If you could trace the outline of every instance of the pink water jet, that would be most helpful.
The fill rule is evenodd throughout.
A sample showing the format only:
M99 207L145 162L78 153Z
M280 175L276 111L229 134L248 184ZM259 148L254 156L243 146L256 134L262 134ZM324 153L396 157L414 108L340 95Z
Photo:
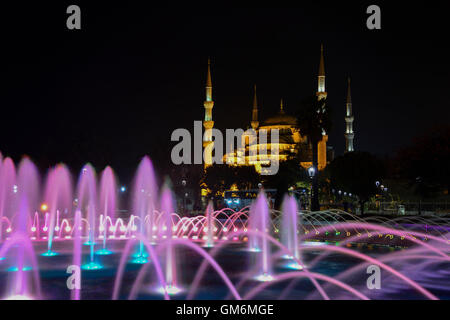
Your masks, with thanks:
M271 274L272 270L271 262L269 258L270 254L270 247L265 237L261 237L252 233L249 237L250 250L254 252L258 252L257 265L258 263L258 273L255 277L256 280L261 281L271 281L273 278ZM269 214L268 203L264 191L261 191L256 200L251 207L249 218L249 227L253 230L258 230L264 233L269 233Z
M298 210L297 203L296 199L292 196L286 195L284 198L282 208L282 218L281 235L282 243L294 254L294 258L298 260L302 260L300 256L298 235L300 226L298 216ZM287 266L293 269L301 269L302 267L296 263L292 263Z
M173 230L172 227L172 214L174 211L173 198L172 193L166 184L163 188L160 202L161 210L163 217L159 226L159 238L164 239L167 243L167 248L165 251L165 262L166 288L163 289L166 291L171 291L179 289L177 286L177 276L176 257L172 243Z
M102 220L100 224L99 232L103 231L103 246L101 250L97 251L97 254L106 255L113 253L106 247L108 236L108 221L112 221L114 219L117 208L117 186L116 181L113 170L109 166L105 168L102 174L100 184L100 211L102 215Z
M157 208L158 192L155 175L152 163L148 157L144 157L141 161L137 170L134 183L132 201L132 208L134 215L139 216L139 233L146 236L151 241L153 241L153 231L155 223L155 215L154 213ZM136 257L144 262L146 254L144 251L144 247L142 241L139 242L139 251ZM147 224L143 223L147 220Z

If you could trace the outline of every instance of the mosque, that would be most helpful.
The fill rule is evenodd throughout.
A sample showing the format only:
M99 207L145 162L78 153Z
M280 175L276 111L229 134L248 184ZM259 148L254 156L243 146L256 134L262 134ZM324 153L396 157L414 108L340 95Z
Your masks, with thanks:
M297 119L293 116L288 114L284 109L283 100L281 100L278 113L260 122L258 114L259 109L257 97L256 86L255 85L250 127L258 133L259 130L267 130L268 136L270 136L270 132L275 129L279 130L279 140L277 146L272 145L269 138L264 146L259 143L249 146L247 141L245 146L230 153L224 155L224 163L234 163L234 165L253 165L258 173L259 173L272 162L270 149L278 148L278 161L285 161L295 154L300 160L299 164L306 169L312 167L312 145L308 140L307 136L302 135L302 130L297 124ZM206 87L206 101L204 102L205 116L203 123L205 130L205 134L203 140L203 146L205 150L205 168L212 163L214 143L211 130L214 126L212 111L214 104L212 97L211 65L209 60L208 65ZM350 86L350 78L348 81L348 87L345 118L346 126L345 138L346 140L346 152L350 152L354 151L353 141L354 137L353 126L353 117ZM328 133L324 132L321 140L318 145L318 169L323 170L329 162L333 160L334 155L333 148L327 145L328 139ZM327 95L325 84L325 75L324 52L322 45L321 50L318 77L318 87L316 95L318 99L326 99ZM250 152L250 148L262 148L266 148L267 154L260 155L256 153Z

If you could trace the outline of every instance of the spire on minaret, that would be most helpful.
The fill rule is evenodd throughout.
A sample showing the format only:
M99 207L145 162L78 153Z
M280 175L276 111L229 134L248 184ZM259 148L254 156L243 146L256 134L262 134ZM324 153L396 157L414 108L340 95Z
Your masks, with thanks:
M257 109L257 98L256 83L254 86L254 92L253 105L253 109Z
M319 100L324 99L328 96L327 95L325 87L325 71L324 60L324 56L323 43L321 46L321 51L319 67L318 80L318 88L317 95Z
M352 108L351 89L350 83L351 84L350 78L349 76L348 81L347 99L346 104L346 115L345 119L346 125L346 131L345 135L346 141L346 147L345 152L350 152L354 151L353 138L354 140L353 122L354 120Z
M319 74L317 75L321 76L325 76L324 58L323 49L323 44L321 44L321 53L319 69Z
M281 97L280 106L280 113L283 114L284 114L284 107L283 100Z
M350 104L351 106L351 81L349 76L348 80L348 84L347 99L347 104Z
M256 85L254 85L254 94L253 103L252 118L251 125L254 130L257 130L258 126L259 128L258 113L258 107L257 98Z
M212 101L212 87L211 72L210 68L211 62L210 64L210 60L208 57L208 66L207 73L206 90L206 101Z
M211 69L211 63L209 58L208 61L207 73L206 86L206 99L204 103L205 113L205 122L213 121L212 120L212 109L214 105L214 103L212 99L212 90Z

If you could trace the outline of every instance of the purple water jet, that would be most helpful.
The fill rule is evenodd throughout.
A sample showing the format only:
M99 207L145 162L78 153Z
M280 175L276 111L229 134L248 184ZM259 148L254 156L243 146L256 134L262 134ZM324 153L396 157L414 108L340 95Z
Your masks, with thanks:
M284 198L282 208L282 215L281 237L282 243L293 253L292 257L286 257L291 258L293 257L298 260L302 260L300 256L298 234L301 227L299 224L297 203L296 199L292 196L286 195ZM294 262L295 263L288 264L288 267L294 269L302 269L302 266L301 266Z
M48 174L45 192L45 200L49 207L50 212L48 225L43 228L43 231L47 233L47 252L43 253L44 256L53 256L57 254L52 251L52 247L54 238L54 232L59 230L59 226L55 221L59 215L59 212L63 212L67 214L72 208L72 190L70 174L67 168L63 165L59 165L52 169Z
M17 196L18 188L16 184L16 173L15 166L13 162L10 158L5 158L2 163L0 175L0 237L0 241L3 240L3 227L4 217L11 220L11 217L15 211L17 204ZM12 231L11 229L7 229L8 233Z
M273 278L271 274L272 270L270 258L270 247L265 237L261 237L255 234L251 234L249 238L250 250L254 252L259 252L258 261L258 273L255 278L260 281L269 281ZM250 210L249 223L250 228L265 233L269 233L269 214L268 203L264 191L261 191L258 196L255 203L254 202Z
M112 221L114 219L116 211L117 187L115 178L113 170L109 167L106 167L102 174L100 184L100 211L102 215L102 220L99 227L99 232L103 232L103 245L102 249L98 250L96 254L104 255L108 255L112 253L112 251L108 250L106 246L108 235L109 228L108 227L108 221ZM114 226L110 223L110 227L114 231Z
M153 166L149 158L144 156L140 163L135 178L133 193L133 213L140 218L139 221L139 230L140 234L144 235L151 241L153 241L153 234L155 222L155 213L158 192ZM138 252L135 256L135 263L143 263L148 262L146 258L147 254L144 250L143 242L140 240Z
M214 243L214 237L213 239L215 225L214 227L214 218L213 216L214 212L214 208L213 203L211 200L208 204L206 211L206 227L207 225L206 235L207 237L205 245L207 247L213 247Z
M159 228L159 236L167 242L167 250L165 250L165 259L166 281L166 288L163 288L163 290L170 294L175 294L179 292L179 288L177 286L177 277L176 258L172 242L173 231L172 214L174 211L173 201L173 197L171 192L169 188L165 185L162 190L160 203L162 216L161 222Z

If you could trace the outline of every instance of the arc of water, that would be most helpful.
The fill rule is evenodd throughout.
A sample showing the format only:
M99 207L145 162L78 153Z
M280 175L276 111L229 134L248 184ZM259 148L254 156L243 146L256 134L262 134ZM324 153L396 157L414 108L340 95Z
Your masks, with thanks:
M293 261L304 267L303 268L302 272L306 272L307 276L311 281L316 288L323 297L323 298L328 300L328 297L325 292L315 278L308 276L309 272L303 264L302 262L295 258L292 252L291 252L274 238L264 232L252 230L248 230L247 232L240 230L242 231L237 232L237 236L244 234L251 233L258 236L262 237L266 237L270 242L281 249L284 254L293 256ZM207 262L203 262L199 268L197 272L191 285L191 288L187 297L188 301L193 298L203 276L207 266ZM214 247L210 254L213 258L219 252L223 246L231 244L227 242L223 242Z
M27 234L19 232L15 232L8 241L6 241L0 249L0 257L5 256L9 250L17 245L23 246L26 256L30 259L32 267L33 273L33 277L37 294L38 299L41 299L42 295L41 290L40 278L37 260L30 240ZM18 267L19 273L24 268Z
M394 253L389 255L380 257L378 260L384 263L393 261L406 260L413 260L428 261L432 260L439 261L444 261L448 262L448 259L440 256L433 256L422 254L411 254L411 252L400 252ZM344 279L350 275L365 267L369 263L363 262L335 276L335 279L339 280L340 279Z
M206 262L210 264L213 268L219 275L225 283L230 291L233 295L236 300L241 300L241 297L232 283L224 271L216 261L203 249L199 246L189 241L185 240L178 239L174 239L171 244L167 241L162 243L157 249L157 253L163 250L168 246L173 245L181 245L186 246L194 251L203 257ZM146 264L140 271L132 287L130 294L129 299L135 299L139 286L149 264Z
M271 282L264 282L254 288L248 293L244 296L244 300L248 300L253 298L256 294L263 290L267 287L282 281L293 278L302 278L310 276L310 277L332 283L353 294L359 298L363 300L369 300L369 298L348 285L325 275L317 273L309 273L309 276L303 272L289 272L278 276Z
M166 283L157 254L156 254L155 250L145 237L141 234L137 234L135 239L129 239L126 244L121 257L115 279L112 299L117 300L119 295L120 287L125 267L126 260L133 244L137 241L143 241L144 245L148 251L152 262L155 267L156 273L160 284L164 288L166 288ZM165 290L164 295L165 300L170 300L169 296Z

